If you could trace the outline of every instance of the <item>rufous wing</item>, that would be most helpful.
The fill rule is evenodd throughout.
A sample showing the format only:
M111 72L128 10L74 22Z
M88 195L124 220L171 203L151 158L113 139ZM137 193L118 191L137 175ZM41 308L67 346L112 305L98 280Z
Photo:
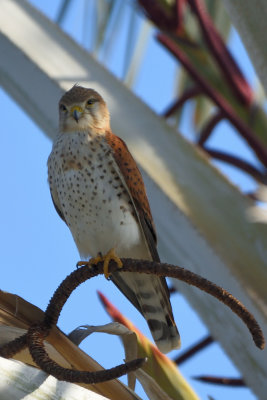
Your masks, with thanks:
M136 218L140 225L150 253L152 261L160 261L157 249L157 239L156 232L142 176L138 167L135 161L123 140L115 135L111 132L106 132L106 140L112 150L115 161L118 166L129 194L134 206L136 214ZM162 307L161 314L159 318L162 323L162 334L163 340L159 340L153 330L158 328L158 321L145 312L145 308L140 305L136 297L133 286L128 285L129 281L123 280L123 274L117 274L113 281L135 306L145 317L157 344L162 351L167 352L180 346L180 339L178 331L175 324L169 298L169 292L165 278L148 275L144 275L143 279L148 281L148 291L152 292L153 286L154 295L158 295ZM166 337L169 342L166 345Z

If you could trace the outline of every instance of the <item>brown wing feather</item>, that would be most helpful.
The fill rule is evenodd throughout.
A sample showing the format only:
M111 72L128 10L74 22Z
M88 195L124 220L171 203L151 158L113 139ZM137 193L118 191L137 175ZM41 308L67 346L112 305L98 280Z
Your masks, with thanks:
M146 240L153 260L159 262L160 260L157 250L157 239L156 232L144 184L140 171L134 159L129 151L127 146L123 140L115 135L111 132L106 132L106 139L113 151L114 158L120 169L123 175L128 188L133 199L140 223ZM173 322L174 321L171 307L169 301L170 296L167 284L165 278L160 278L162 285L163 294L166 299L166 304L169 305L168 309Z
M150 231L154 240L154 246L156 245L157 239L156 232L147 196L142 176L136 163L134 159L129 151L127 146L123 140L115 135L111 132L106 132L106 139L108 143L112 149L115 160L119 167L124 178L131 195L135 203L139 216L140 220L144 219L146 224ZM144 224L141 222L142 226Z

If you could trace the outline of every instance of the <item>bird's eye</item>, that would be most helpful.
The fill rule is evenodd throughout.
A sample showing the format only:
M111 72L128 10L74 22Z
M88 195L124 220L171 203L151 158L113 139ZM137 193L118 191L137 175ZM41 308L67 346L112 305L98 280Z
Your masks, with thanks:
M67 110L66 106L64 104L60 104L59 109L60 107L60 111L66 112Z
M87 103L88 106L92 106L95 102L96 100L92 98L88 100Z

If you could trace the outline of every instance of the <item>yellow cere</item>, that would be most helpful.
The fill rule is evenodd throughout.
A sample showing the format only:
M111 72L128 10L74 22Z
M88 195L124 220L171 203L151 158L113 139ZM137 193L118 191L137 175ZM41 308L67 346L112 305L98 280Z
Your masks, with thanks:
M71 114L75 111L82 113L83 111L83 109L79 106L76 105L72 107L70 113L71 111Z

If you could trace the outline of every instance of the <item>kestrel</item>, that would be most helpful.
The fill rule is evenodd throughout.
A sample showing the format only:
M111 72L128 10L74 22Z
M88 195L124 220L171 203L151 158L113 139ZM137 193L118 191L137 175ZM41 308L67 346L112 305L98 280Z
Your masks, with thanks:
M156 233L142 177L136 164L124 141L111 132L108 108L102 97L94 90L75 85L63 95L59 102L59 132L55 140L48 162L49 184L53 202L58 213L69 227L82 259L102 255L111 254L112 248L118 257L160 261L156 246ZM120 290L141 313L147 322L158 348L165 353L180 346L180 338L174 320L169 298L169 292L165 279L152 275L125 272L111 273L111 279Z

